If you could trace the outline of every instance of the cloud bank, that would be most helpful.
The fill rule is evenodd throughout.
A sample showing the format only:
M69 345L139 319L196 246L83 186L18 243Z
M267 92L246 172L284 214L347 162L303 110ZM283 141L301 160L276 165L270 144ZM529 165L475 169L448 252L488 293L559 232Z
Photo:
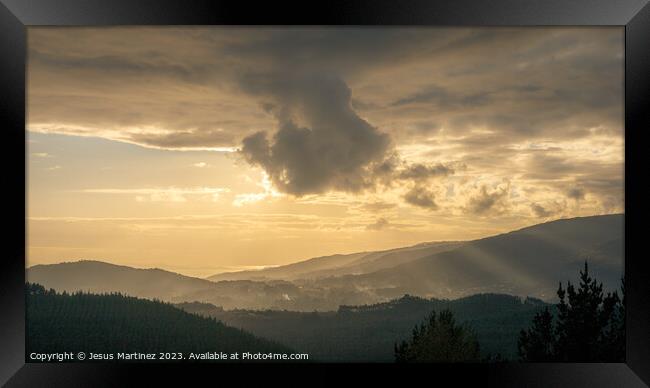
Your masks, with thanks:
M349 88L340 78L333 76L312 75L288 81L267 91L278 105L272 109L277 110L278 129L270 138L266 132L258 132L243 139L242 153L247 161L263 168L280 190L298 196L311 193L319 193L331 190L358 192L370 184L367 180L369 165L382 161L390 143L389 136L381 132L357 115L350 105L351 93ZM306 126L297 125L297 119L301 119Z
M39 27L28 30L28 129L35 132L97 137L167 150L237 150L246 162L263 170L279 192L299 196L332 192L386 194L382 202L403 204L427 214L511 216L520 217L572 216L578 210L592 213L623 211L623 29L617 28L168 28L135 27L62 29ZM511 183L508 193L494 189L506 178Z

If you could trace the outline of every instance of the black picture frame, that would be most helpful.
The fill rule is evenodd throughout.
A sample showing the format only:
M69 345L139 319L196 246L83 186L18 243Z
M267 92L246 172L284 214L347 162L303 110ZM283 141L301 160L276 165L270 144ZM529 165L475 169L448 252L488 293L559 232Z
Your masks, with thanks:
M394 1L384 0L273 2L185 0L0 0L0 120L2 124L3 164L8 170L4 175L5 213L5 241L0 274L0 383L9 386L130 386L146 381L151 386L156 381L183 381L201 374L214 382L230 372L241 378L256 377L301 382L286 376L303 371L312 378L303 382L343 379L338 372L345 371L348 375L393 377L401 381L412 381L408 373L427 374L433 381L452 377L457 383L478 382L482 385L540 387L571 386L607 387L640 387L650 384L650 305L650 273L644 256L635 255L642 250L644 228L640 227L647 218L647 203L642 192L645 183L641 176L647 163L642 133L650 129L650 9L647 0L458 0L449 2L425 0ZM25 363L25 318L24 297L26 225L25 101L26 27L40 25L76 26L83 25L195 25L255 25L421 25L462 26L620 26L625 28L625 270L627 307L626 364L548 364L526 363L467 364L406 366L386 365L272 365L223 365L41 364Z

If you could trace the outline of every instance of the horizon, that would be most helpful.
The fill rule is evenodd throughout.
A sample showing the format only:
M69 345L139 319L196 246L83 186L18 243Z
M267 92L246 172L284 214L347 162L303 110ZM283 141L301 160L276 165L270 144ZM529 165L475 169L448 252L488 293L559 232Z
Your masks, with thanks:
M529 225L513 230L503 231L498 233L480 237L472 240L453 240L431 241L425 241L412 245L389 248L384 250L355 252L334 253L322 256L301 258L295 261L284 264L261 266L243 266L238 268L233 267L229 270L218 272L209 271L205 268L190 268L184 269L164 267L145 267L123 263L116 263L112 262L108 259L92 258L72 258L57 262L36 264L26 267L27 270L35 266L46 265L71 264L83 262L93 262L144 270L161 270L185 276L206 280L213 276L247 271L261 271L267 269L280 267L299 263L315 259L340 255L348 255L362 253L369 253L381 251L388 251L397 249L413 247L424 244L452 242L469 242L498 236L541 225L567 220L596 217L624 215L625 213L620 213L598 214L594 215L555 219L536 224Z
M624 213L623 59L625 30L617 27L579 28L507 28L169 27L29 27L27 66L27 267L83 257L136 268L159 268L190 276L209 276L241 269L284 265L322 256L386 250L438 241L470 241L559 219Z

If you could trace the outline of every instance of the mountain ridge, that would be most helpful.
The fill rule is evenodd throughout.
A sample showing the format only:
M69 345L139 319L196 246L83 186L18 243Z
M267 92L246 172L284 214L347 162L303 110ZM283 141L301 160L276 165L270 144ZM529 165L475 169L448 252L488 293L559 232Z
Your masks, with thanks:
M519 233L526 233L530 230L538 228L543 228L549 225L558 225L567 222L588 220L597 217L614 217L625 216L621 213L609 214L566 218L548 221L542 223L531 225L514 230L480 238L479 239L463 241L436 241L424 242L409 246L376 251L366 251L347 254L338 254L322 256L307 259L285 265L276 266L257 270L249 270L228 272L220 273L206 277L206 279L215 281L222 280L239 280L243 279L258 280L263 280L277 278L273 276L268 275L304 265L317 261L321 262L331 258L356 256L355 260L363 260L372 255L383 256L398 252L402 252L406 250L423 250L434 246L449 245L454 248L469 242L475 242L496 237ZM319 277L326 277L329 273L326 271L321 271ZM337 271L329 271L334 275ZM303 277L306 273L302 273Z
M244 308L304 311L337 309L339 305L375 303L395 298L405 294L441 298L455 298L478 293L494 292L552 300L559 281L571 279L587 258L596 277L604 283L606 290L618 289L623 269L624 214L616 214L556 220L472 241L429 243L383 251L318 257L317 265L296 263L288 265L291 270L286 277L246 278L214 281L182 275L161 269L137 269L93 260L34 266L27 269L27 279L59 290L103 292L117 291L140 297L155 298L172 302L207 302L229 309ZM276 266L267 270L286 271Z
M484 356L499 354L509 359L517 359L517 337L520 330L527 327L535 314L546 307L554 307L537 299L498 294L479 294L452 300L429 299L408 295L377 304L341 306L336 311L316 312L231 310L226 311L210 304L182 303L176 307L196 314L215 318L229 325L290 346L298 351L308 353L316 359L327 361L393 361L393 344L409 337L415 325L419 324L433 311L451 310L460 322L468 325L476 332Z
M528 295L529 290L539 287L545 287L544 293L536 295L545 298L553 297L558 281L570 278L585 259L590 261L592 270L605 284L608 289L617 289L622 275L623 263L623 227L624 215L611 215L565 219L546 223L472 241L454 250L442 252L391 268L355 277L345 276L337 279L337 283L353 281L361 288L371 284L388 288L396 284L408 284L411 288L397 289L389 295L395 296L405 293L414 293L437 297L457 297L469 294L440 291L435 292L432 288L418 287L414 285L435 281L436 288L442 284L458 286L469 279L484 283L488 277L495 277L499 271L511 271L511 276L504 282L502 278L499 287L488 290L518 295ZM603 258L596 249L603 244L614 243L618 254ZM487 292L478 284L471 284L471 293ZM605 240L602 238L618 230L622 233ZM589 245L585 242L585 235L596 241ZM527 253L528 257L525 262L519 259ZM522 287L521 282L532 283L527 287Z

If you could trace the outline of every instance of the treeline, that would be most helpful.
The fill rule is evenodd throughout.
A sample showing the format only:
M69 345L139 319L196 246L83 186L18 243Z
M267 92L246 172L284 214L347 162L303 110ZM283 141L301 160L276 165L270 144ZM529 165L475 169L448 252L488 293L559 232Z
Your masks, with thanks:
M310 360L321 361L478 362L508 360L563 362L625 362L625 290L623 281L620 293L604 293L602 284L590 276L586 262L577 285L560 283L557 293L560 302L552 306L537 299L495 294L480 294L456 300L438 300L407 296L390 302L363 306L341 306L338 312L249 311L245 310L227 311L207 303L186 303L175 305L125 296L120 294L58 293L36 284L26 284L27 326L27 353L90 352L98 353L203 352L258 352L289 353L287 345L296 351L310 354Z
M625 284L623 280L621 288L621 297L615 292L604 294L602 283L589 276L588 265L585 261L584 270L580 271L580 281L577 288L569 281L565 289L560 282L557 294L560 302L555 306L546 306L534 316L529 328L520 330L517 346L520 360L534 362L625 362ZM481 341L474 327L465 323L461 324L457 323L453 312L448 309L444 309L437 314L434 310L425 321L413 328L410 338L394 344L394 354L396 362L459 362L500 361L504 358L499 354L480 356Z
M312 359L324 361L384 361L389 362L394 360L393 346L411 334L413 327L427 317L432 310L439 311L449 308L457 321L465 323L473 329L481 345L480 352L481 359L497 355L510 359L517 359L517 337L521 329L527 328L534 315L548 305L540 300L532 298L522 299L515 296L496 294L480 294L454 300L427 299L408 295L390 302L358 306L341 306L337 312L315 312L232 310L228 311L208 304L182 303L177 306L191 312L214 317L228 325L240 328L259 336L277 341L301 352L310 353Z
M42 285L26 283L25 288L26 304L27 356L31 353L86 352L102 353L135 352L147 353L168 352L196 353L211 352L262 352L287 353L291 351L286 347L225 325L212 318L198 316L178 309L170 304L125 296L117 293L99 295L79 292L71 294L46 290Z

